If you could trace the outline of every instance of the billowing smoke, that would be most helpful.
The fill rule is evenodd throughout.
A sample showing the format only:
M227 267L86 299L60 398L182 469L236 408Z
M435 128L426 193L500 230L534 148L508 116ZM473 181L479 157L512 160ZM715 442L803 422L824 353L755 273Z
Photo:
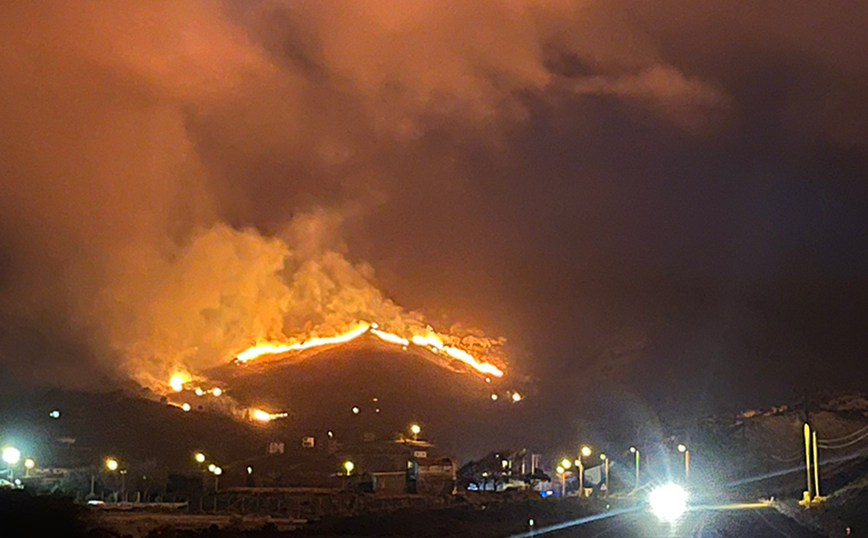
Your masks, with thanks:
M293 331L337 330L351 318L376 318L382 323L423 322L418 314L407 313L374 287L372 266L348 260L349 249L333 237L346 218L358 223L415 178L396 176L394 162L444 121L457 121L494 145L487 126L523 120L522 94L555 87L568 93L614 95L641 102L696 101L701 107L719 102L717 91L648 56L637 59L630 50L591 51L596 45L556 21L582 11L572 3L519 2L371 3L224 2L220 1L64 4L5 3L0 9L2 156L3 195L0 210L5 367L19 376L70 383L76 371L86 380L94 370L130 376L147 383L174 365L198 368L213 365L258 338L280 338ZM560 78L552 65L582 51L613 67L582 80Z
M594 163L596 148L624 137L611 134L594 144L610 119L637 118L636 125L662 125L674 139L708 138L733 119L731 91L760 68L719 78L683 41L726 66L732 53L700 6L684 2L611 2L531 0L306 2L217 0L41 3L12 1L0 4L0 322L0 365L17 379L89 383L96 372L149 382L173 365L201 368L216 364L256 339L339 329L349 318L377 318L380 323L426 323L414 310L461 306L460 322L478 323L465 313L498 298L474 295L498 277L499 259L525 259L523 249L553 251L532 232L551 212L558 239L564 229L596 230L582 221L561 222L561 214L594 215L594 207L608 207L605 174L622 174L610 164L635 151L634 146ZM552 116L570 106L570 135L588 141L583 167L602 203L567 185L583 179L522 157L521 130L540 133L533 110ZM800 50L816 16L799 10L774 32L772 15L727 17L751 46L772 34L782 49ZM522 187L496 181L496 171L480 170L490 163L535 173ZM817 65L838 53L827 48L834 38L806 42ZM432 293L387 293L378 287L373 268L400 289L432 289ZM581 316L550 314L545 319L572 328ZM804 115L786 109L782 122L802 129ZM806 89L786 101L795 110L814 95ZM520 214L546 215L527 226L510 223ZM575 253L595 244L594 234L570 246ZM644 204L634 203L624 219L631 226ZM472 291L445 292L473 276ZM489 323L489 333L508 333L506 324ZM638 201L644 187L623 189ZM524 276L504 288L523 290ZM662 171L636 166L643 175ZM609 275L604 263L592 269ZM594 222L609 223L605 212Z

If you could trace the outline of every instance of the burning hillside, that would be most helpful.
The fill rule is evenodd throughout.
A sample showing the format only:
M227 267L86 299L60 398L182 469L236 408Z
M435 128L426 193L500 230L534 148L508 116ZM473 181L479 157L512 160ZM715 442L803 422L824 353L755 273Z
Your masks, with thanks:
M122 368L137 382L165 394L190 389L198 396L220 397L223 389L207 379L206 371L231 362L238 367L262 362L297 361L317 356L314 352L345 344L365 336L406 355L420 356L439 366L457 372L469 372L489 381L505 377L504 339L487 337L484 332L455 325L448 330L436 330L421 313L404 309L378 289L370 265L350 262L342 253L342 247L328 242L333 224L325 214L298 216L283 235L266 236L254 230L237 230L221 224L201 231L171 253L146 259L148 270L140 272L142 279L133 281L127 274L98 302L105 319L116 320L111 326L111 344L124 358Z

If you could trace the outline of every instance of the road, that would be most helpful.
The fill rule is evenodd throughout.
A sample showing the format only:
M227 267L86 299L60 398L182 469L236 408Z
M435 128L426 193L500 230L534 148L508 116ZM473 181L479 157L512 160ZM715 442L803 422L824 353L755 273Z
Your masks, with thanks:
M653 515L644 511L634 511L585 522L550 532L543 532L548 529L535 529L533 533L528 533L522 536L545 536L549 538L609 537L622 538L767 538L818 538L823 535L814 533L770 507L746 507L741 509L725 510L693 509L675 524L662 523Z

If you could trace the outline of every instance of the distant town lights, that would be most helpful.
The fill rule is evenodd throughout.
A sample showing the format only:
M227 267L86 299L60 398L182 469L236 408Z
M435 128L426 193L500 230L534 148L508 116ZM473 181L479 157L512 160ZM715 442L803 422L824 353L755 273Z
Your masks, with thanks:
M34 460L32 458L29 458L25 459L24 464L25 468L29 470L34 468L36 464Z

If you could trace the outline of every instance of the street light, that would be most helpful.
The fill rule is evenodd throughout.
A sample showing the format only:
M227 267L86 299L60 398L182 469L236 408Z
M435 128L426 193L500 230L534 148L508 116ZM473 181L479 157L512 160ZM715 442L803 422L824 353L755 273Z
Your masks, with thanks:
M208 471L213 473L217 467L215 464L212 463L208 465Z
M352 461L348 460L343 463L343 466L347 476L351 475L355 467L354 463Z
M119 466L119 462L116 459L112 458L108 458L105 463L107 469L112 472L117 470Z
M9 473L9 477L10 481L14 478L13 466L19 462L21 455L20 451L13 447L7 447L3 449L2 456L3 461L8 464Z
M600 458L604 464L605 488L608 496L609 484L609 460L605 454L601 453Z
M3 449L2 458L4 462L10 465L14 465L18 463L20 459L21 455L20 451L13 447L7 447Z
M204 462L206 458L203 452L196 452L194 455L194 460L198 463L204 463Z
M565 469L570 469L572 465L572 463L568 458L564 458L561 462L560 466L564 468Z
M662 520L671 523L679 519L687 509L687 493L682 487L675 484L668 484L659 487L652 491L649 498L650 507L652 512Z
M681 443L677 447L678 451L684 454L685 483L689 480L689 458L690 454L689 450L685 444Z
M556 470L562 481L562 497L566 496L565 495L565 469L563 466L559 465L560 466L557 466Z
M640 483L640 452L635 446L631 446L629 451L635 455L635 488L638 488Z
M582 445L579 451L579 455L576 461L578 467L579 481L579 495L580 497L584 496L584 488L583 484L584 476L584 469L583 464L582 457L588 457L592 455L592 449L587 445Z
M413 424L410 426L410 430L413 436L413 441L417 440L418 436L419 435L421 431L421 427L417 424Z
M215 492L219 491L219 476L222 475L223 471L221 467L211 464L208 469L214 474L215 480ZM215 499L215 507L216 505L216 497Z
M36 464L34 460L31 458L27 458L24 460L25 472L25 477L29 477L30 470L34 468Z

